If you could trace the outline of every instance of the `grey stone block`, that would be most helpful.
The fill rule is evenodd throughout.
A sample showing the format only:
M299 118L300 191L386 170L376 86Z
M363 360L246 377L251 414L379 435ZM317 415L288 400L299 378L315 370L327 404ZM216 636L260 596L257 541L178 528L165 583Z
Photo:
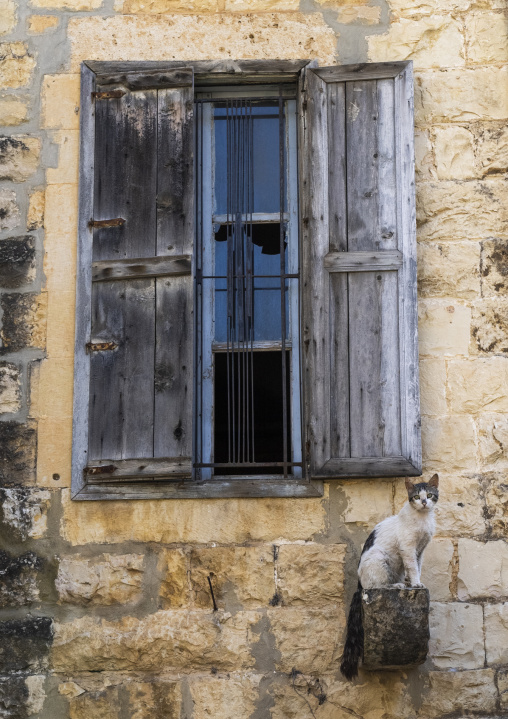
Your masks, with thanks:
M362 591L362 610L364 634L364 643L363 666L367 669L385 669L422 664L426 659L430 634L429 629L429 591L425 588L408 588L402 589L381 588Z

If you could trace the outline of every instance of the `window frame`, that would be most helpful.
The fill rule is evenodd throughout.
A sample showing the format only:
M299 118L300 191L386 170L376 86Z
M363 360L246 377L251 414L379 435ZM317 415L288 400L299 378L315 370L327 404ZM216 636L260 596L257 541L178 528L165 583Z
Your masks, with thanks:
M192 479L171 479L152 482L127 481L110 484L88 484L84 477L88 444L88 415L90 370L86 347L90 334L92 249L90 221L93 217L94 157L95 118L93 95L98 79L101 85L118 82L127 76L141 88L148 83L151 88L165 86L165 72L192 68L195 81L201 88L210 85L251 85L296 82L299 95L304 91L305 67L317 67L317 61L301 60L255 60L225 61L118 62L83 62L81 69L81 91L80 170L78 232L78 258L76 320L72 474L71 495L73 499L85 500L248 497L323 497L323 480L310 479L306 470L302 478L257 478L196 480ZM301 134L303 120L300 116L298 129ZM301 227L299 227L299 244L301 256ZM305 433L301 444L305 448ZM301 428L305 431L305 421Z

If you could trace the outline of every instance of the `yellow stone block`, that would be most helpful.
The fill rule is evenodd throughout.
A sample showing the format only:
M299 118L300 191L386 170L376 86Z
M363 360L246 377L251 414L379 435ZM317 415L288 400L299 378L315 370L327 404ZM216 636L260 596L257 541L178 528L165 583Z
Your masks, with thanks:
M501 540L484 542L467 538L462 538L458 540L459 567L457 589L457 595L460 600L491 598L501 599L508 595L508 544Z
M494 354L508 356L508 299L507 295L495 298L487 298L476 303L473 309L471 328L471 344L470 348L471 354L488 355Z
M234 717L234 719L249 719L253 716L259 697L259 684L262 678L260 674L253 674L246 676L227 675L226 677L202 678L189 683L193 706L193 719L210 719L214 717Z
M444 122L452 122L506 119L508 115L508 66L499 68L490 66L471 69L446 70L421 72L416 75L415 90L415 111L417 124Z
M465 299L476 299L480 294L480 242L418 242L418 289L420 297L445 297Z
M60 558L57 576L55 582L55 587L58 594L58 602L84 606L104 606L137 602L141 599L144 570L143 565L144 555L134 554L121 555L111 554L100 554L90 558L74 555Z
M481 606L472 604L433 602L431 606L430 617L430 632L429 653L435 665L441 669L475 669L483 668L485 659L483 628L483 610Z
M28 18L28 32L35 34L40 34L58 26L59 20L57 16L45 15L33 15Z
M16 126L21 124L27 120L28 110L27 104L23 101L13 96L9 98L0 99L0 125L7 126Z
M460 469L453 470L452 474L445 474L440 468L439 472L440 482L440 494L438 503L435 510L436 524L436 536L444 537L455 536L474 536L483 535L486 530L484 498L480 493L482 489L472 469L467 471L473 476L460 476ZM437 467L427 470L425 476L429 479Z
M465 33L467 58L468 64L476 63L481 64L497 63L502 64L508 62L508 15L504 12L473 12L467 14L465 18Z
M225 0L225 12L242 12L247 13L266 12L299 11L299 0Z
M59 75L46 75L43 80L42 95L42 127L68 130L79 129L80 78L78 74L61 74Z
M126 14L160 14L178 12L194 13L215 12L219 11L219 5L218 0L179 0L115 0L114 10Z
M448 365L448 400L450 408L453 412L470 414L484 411L493 412L508 412L508 358L500 357L493 357L488 359L478 358L467 360L451 360Z
M430 134L428 129L415 128L415 134L414 138L415 146L415 172L417 181L436 179L437 175L435 165L433 142L431 141Z
M28 211L27 216L27 230L32 231L40 228L44 226L45 193L41 190L37 190L30 194Z
M467 416L422 417L422 441L424 466L426 471L447 472L476 469L476 442L473 419Z
M441 359L421 359L419 363L420 377L421 412L427 415L442 415L447 413L446 392L446 368L445 361Z
M508 295L508 279L506 271L508 260L508 239L486 239L481 244L482 289L482 298L503 299Z
M103 0L31 0L31 6L39 8L55 9L77 11L88 11L100 8L102 6Z
M490 664L504 664L508 662L508 602L501 604L487 604L485 608L485 631L487 662Z
M51 417L42 417L38 419L37 430L37 485L48 487L53 489L71 486L72 423L71 417L62 419Z
M318 498L294 499L272 499L176 500L169 501L159 500L101 502L72 502L68 493L64 492L62 496L64 510L61 522L61 533L71 544L81 545L89 542L102 543L115 543L132 540L137 541L204 543L239 543L259 540L273 542L282 538L291 541L312 539L315 534L324 531L326 517L324 501Z
M483 468L491 470L508 470L508 416L505 414L481 414L478 419L478 428L480 452Z
M439 180L461 180L474 179L477 175L475 167L474 142L474 136L466 127L453 126L442 128L436 128L434 132L434 147L437 176Z
M495 673L493 669L478 669L467 671L430 671L428 677L428 687L421 710L423 716L436 719L449 714L461 716L472 711L483 714L495 712L497 697L497 691L495 681ZM439 627L435 628L439 633Z
M159 594L160 598L160 606L164 609L172 609L185 606L190 604L190 594L188 576L188 563L187 556L182 549L165 549L160 552L158 563L158 570L162 575L161 585Z
M434 538L426 548L423 557L421 582L429 589L431 600L436 601L448 601L453 598L450 589L452 578L454 547L451 539L442 539Z
M329 607L342 604L344 587L344 569L347 546L343 544L327 545L309 544L281 544L277 550L277 594L282 605L318 607Z
M0 89L15 89L26 86L30 81L36 62L33 56L29 54L27 44L20 42L14 42L12 43L0 43Z
M337 22L344 24L351 24L355 23L359 24L370 25L378 24L380 21L381 11L381 7L357 6L350 6L348 7L343 7L338 9L337 18Z
M79 177L79 132L76 130L62 130L54 133L53 138L54 142L59 145L58 164L56 168L49 167L46 171L47 184L77 184Z
M16 25L17 19L16 9L17 7L14 0L0 0L0 35L8 34L13 30Z
M471 308L456 301L436 299L421 299L419 303L418 311L419 319L419 348L420 356L433 355L467 355L469 350L471 319Z
M73 18L69 21L68 34L71 45L71 72L78 72L82 60L192 60L224 58L267 59L281 59L318 58L324 65L336 62L336 34L325 22L321 13L294 13L251 13L240 18L237 14L199 15L174 15L169 23L167 17L126 16Z
M68 358L73 359L74 355L75 308L75 291L64 291L60 292L56 290L48 293L47 334L47 355L51 358Z
M460 23L446 15L434 16L424 17L418 20L402 18L391 24L387 33L380 35L371 35L367 37L369 61L376 62L412 60L416 68L447 67L461 66L465 64L463 47L462 28Z
M73 361L69 358L47 359L42 361L40 369L38 396L38 409L41 417L63 419L72 417L73 381Z
M372 527L380 521L393 513L393 485L391 481L353 481L342 484L347 503L344 513L344 522L349 523L360 523L368 527Z
M49 185L46 190L45 213L45 246L44 269L46 277L46 286L48 290L67 291L75 291L77 224L78 198L78 185Z
M19 367L11 363L0 363L0 414L9 413L15 413L19 411L21 407L21 393L20 374Z
M69 714L69 719L88 719L93 716L99 719L119 719L120 701L118 686L112 686L104 689L103 691L90 693L83 693L70 699Z
M493 531L493 536L505 539L508 534L508 487L506 483L506 473L503 471L496 475L491 475L485 491L485 501L489 516L489 525Z
M484 176L508 172L508 127L504 121L495 123L478 123L475 128L476 150L477 154L478 174Z

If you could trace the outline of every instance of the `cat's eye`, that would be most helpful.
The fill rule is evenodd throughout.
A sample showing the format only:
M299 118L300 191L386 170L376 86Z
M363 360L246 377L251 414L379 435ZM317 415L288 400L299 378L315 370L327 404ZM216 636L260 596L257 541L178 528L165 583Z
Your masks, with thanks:
M411 498L415 501L419 500L421 498L417 495L416 495Z
M427 493L427 498L431 499L432 497L433 499L433 495L431 493Z

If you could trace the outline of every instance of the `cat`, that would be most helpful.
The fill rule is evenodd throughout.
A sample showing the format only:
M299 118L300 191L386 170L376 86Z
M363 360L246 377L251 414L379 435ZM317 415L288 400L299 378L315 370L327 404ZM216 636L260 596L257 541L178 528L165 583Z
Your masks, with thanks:
M361 594L364 589L387 587L399 588L412 587L423 587L420 580L423 551L431 539L435 528L435 523L433 511L439 496L439 479L436 473L428 482L413 483L410 479L406 479L406 487L409 500L396 515L388 517L377 525L368 537L363 547L358 569L358 587L352 599L347 622L347 634L340 669L342 674L350 681L357 676L359 660L363 653L363 643L364 639L362 621Z

